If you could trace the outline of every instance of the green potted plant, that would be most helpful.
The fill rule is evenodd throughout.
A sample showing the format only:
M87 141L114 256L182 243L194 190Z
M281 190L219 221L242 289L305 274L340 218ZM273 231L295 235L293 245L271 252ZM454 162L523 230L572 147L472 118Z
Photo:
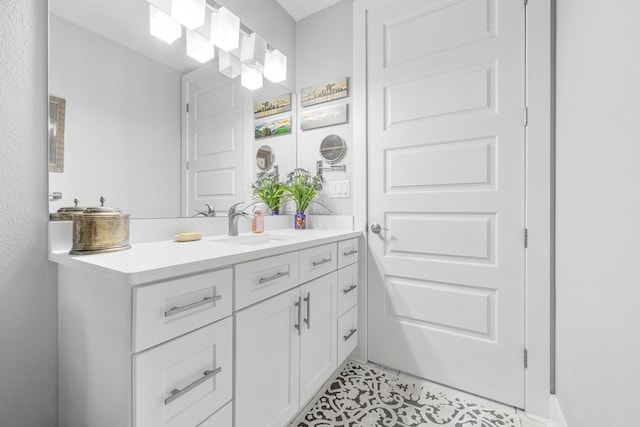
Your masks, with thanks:
M313 200L316 195L322 190L322 177L316 176L312 176L306 169L297 168L288 175L288 179L286 185L286 198L294 201L296 205L296 213L294 219L294 229L302 229L306 228L306 216L305 212L309 206L311 202L317 203L323 206L320 202Z
M279 175L272 173L267 173L258 178L256 182L252 184L253 192L253 198L258 199L267 205L268 208L273 215L278 215L281 207L284 200L286 187L285 184L279 181Z

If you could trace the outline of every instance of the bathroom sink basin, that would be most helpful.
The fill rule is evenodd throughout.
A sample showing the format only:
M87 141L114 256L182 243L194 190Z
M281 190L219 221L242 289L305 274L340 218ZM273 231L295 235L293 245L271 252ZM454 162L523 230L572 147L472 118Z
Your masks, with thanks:
M245 235L232 237L228 237L220 239L213 239L209 241L219 243L241 245L247 245L251 246L258 245L277 244L289 241L294 240L293 236L273 235L266 235L257 234L253 235Z

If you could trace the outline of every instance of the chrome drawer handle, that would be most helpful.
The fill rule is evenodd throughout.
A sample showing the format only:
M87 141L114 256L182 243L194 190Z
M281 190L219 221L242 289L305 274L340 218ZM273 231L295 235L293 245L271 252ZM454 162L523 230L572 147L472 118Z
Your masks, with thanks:
M358 250L352 249L354 250L352 250L348 252L344 252L343 255L346 256L350 256L358 253Z
M277 273L274 275L266 278L262 277L259 280L259 284L263 284L272 281L276 280L283 277L288 277L290 272L286 271L288 272L281 272Z
M347 294L357 288L357 285L353 284L348 288L343 290L343 293L346 294Z
M330 262L333 260L330 258L326 259L324 259L320 261L313 261L313 266L316 267Z
M204 372L202 377L199 378L181 390L177 389L172 390L169 397L164 400L165 405L167 405L207 380L208 379L216 375L222 371L222 367L219 367L214 370L208 370Z
M344 341L346 341L357 332L357 329L351 329L351 330L348 334L343 337L344 339Z
M199 301L179 307L174 307L164 313L165 317L169 317L185 311L187 311L200 306L217 301L222 299L222 295L214 295L216 296L207 297Z

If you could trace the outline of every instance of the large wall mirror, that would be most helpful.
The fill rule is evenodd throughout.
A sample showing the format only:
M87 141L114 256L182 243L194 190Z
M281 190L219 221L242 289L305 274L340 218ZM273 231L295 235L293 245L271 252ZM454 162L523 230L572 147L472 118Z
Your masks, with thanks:
M238 78L232 80L218 73L217 58L203 65L186 55L185 34L171 45L149 35L149 4L147 0L49 0L50 20L49 45L49 94L66 100L65 123L64 170L49 172L49 193L62 193L62 199L50 201L50 213L72 204L77 197L80 206L96 206L101 195L107 199L106 205L117 207L134 218L156 218L192 216L209 203L222 214L235 202L249 201L251 183L258 171L254 154L261 145L268 144L277 147L280 170L291 170L296 167L296 105L294 93L291 110L265 118L254 118L254 103L292 93L291 89L265 80L265 87L252 92L241 86ZM291 130L287 134L256 138L256 128L268 121L288 121Z

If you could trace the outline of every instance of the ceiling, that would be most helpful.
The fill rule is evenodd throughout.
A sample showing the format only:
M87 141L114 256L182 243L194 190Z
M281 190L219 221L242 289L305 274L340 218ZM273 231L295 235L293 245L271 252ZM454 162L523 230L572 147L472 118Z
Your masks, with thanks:
M342 0L275 0L297 21L298 21L328 7L341 1Z

